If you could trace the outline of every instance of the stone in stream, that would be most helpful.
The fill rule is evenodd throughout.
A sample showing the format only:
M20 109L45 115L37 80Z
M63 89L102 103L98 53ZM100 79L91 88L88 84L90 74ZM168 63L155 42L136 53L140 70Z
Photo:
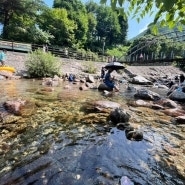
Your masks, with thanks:
M103 100L96 100L98 101L91 102L90 101L86 107L86 109L91 110L96 110L100 112L104 112L106 110L110 110L108 109L114 110L112 109L119 108L121 105L120 104L115 102Z
M121 185L134 185L134 183L126 176L122 176L120 180Z
M111 111L110 116L109 116L111 121L115 124L122 122L124 123L128 122L131 116L123 109L119 107L117 108L115 108L115 109Z

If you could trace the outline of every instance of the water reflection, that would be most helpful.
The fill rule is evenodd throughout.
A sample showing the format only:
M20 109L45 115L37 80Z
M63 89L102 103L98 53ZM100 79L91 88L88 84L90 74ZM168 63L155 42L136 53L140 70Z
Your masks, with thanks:
M182 185L184 182L184 177L180 176L172 160L176 160L175 156L169 156L169 152L165 152L164 148L170 150L171 146L183 141L183 137L177 138L174 133L178 132L178 136L183 133L181 129L174 126L170 121L172 119L159 112L146 108L140 108L135 111L127 106L127 102L130 97L123 87L122 92L117 96L106 98L102 94L96 90L84 91L79 91L79 86L71 83L72 89L65 89L66 81L58 87L54 87L54 91L47 94L39 94L38 92L42 87L40 81L24 80L18 80L11 82L0 82L2 87L1 92L6 96L0 96L1 108L4 101L12 98L19 97L36 101L40 107L36 110L34 114L27 118L22 118L8 128L4 127L1 128L0 163L0 184L5 185L23 185L30 184L39 185L43 184L52 185L118 185L122 176L128 177L134 184L149 185ZM103 115L96 113L87 117L91 120L91 124L83 118L88 115L82 108L87 103L95 99L109 100L121 103L122 107L126 108L132 116L130 123L136 128L144 132L144 140L138 142L128 140L125 135L125 131L118 130L115 126L105 121L97 124L97 120ZM165 124L161 124L162 120Z

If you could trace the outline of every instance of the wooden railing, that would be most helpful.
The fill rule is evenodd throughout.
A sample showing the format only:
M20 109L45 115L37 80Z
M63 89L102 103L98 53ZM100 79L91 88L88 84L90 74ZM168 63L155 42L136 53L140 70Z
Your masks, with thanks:
M23 43L19 42L11 41L0 40L0 49L6 49L11 51L20 52L24 52L26 53L37 50L37 49L41 49L45 52L50 52L54 55L63 58L76 59L80 60L93 61L107 62L107 57L102 55L89 54L84 52L80 52L72 49L62 48L52 46L33 44Z
M1 49L5 49L14 51L15 49L15 51L30 52L31 50L31 44L23 43L19 42L9 41L0 40L0 47Z

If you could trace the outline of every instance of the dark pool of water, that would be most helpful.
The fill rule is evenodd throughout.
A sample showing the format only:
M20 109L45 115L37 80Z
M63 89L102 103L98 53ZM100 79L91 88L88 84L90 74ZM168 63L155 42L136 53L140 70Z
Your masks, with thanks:
M49 94L45 95L37 93L42 87L40 81L26 80L18 80L16 81L0 81L1 87L0 92L1 96L0 101L0 107L1 111L5 111L2 104L5 100L19 97L33 99L48 103L46 110L50 108L56 111L58 115L52 120L52 114L40 115L36 119L37 113L35 113L34 117L26 118L27 123L35 124L8 138L3 138L3 129L0 130L1 134L1 141L5 141L10 148L8 149L1 147L0 156L1 154L0 165L0 184L3 185L97 185L119 185L121 177L125 176L135 185L184 185L184 177L177 172L173 162L167 162L169 155L162 149L165 144L170 144L175 139L171 132L175 132L176 128L172 125L161 124L156 121L165 118L154 111L146 109L140 109L140 112L145 111L150 111L143 113L138 113L132 121L144 134L144 139L138 142L128 140L125 135L125 131L119 130L108 121L103 124L98 123L94 120L90 125L78 118L87 115L81 107L87 102L93 101L94 99L101 100L109 100L121 103L123 107L127 107L126 102L133 96L125 91L125 86L121 86L121 92L116 96L106 98L102 93L97 90L81 91L78 89L78 85L69 84L72 88L71 90L63 88L69 82L64 82L58 87L54 87L55 91ZM56 107L59 101L61 107ZM44 122L41 123L41 117Z

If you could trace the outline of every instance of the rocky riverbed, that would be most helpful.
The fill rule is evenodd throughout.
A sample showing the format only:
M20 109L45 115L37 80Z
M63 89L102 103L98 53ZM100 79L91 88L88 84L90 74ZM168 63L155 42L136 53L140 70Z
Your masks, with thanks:
M41 85L41 81L25 79L13 80L1 81L0 126L1 137L0 154L2 156L0 162L0 184L57 184L87 184L92 185L93 184L120 185L119 179L126 177L136 184L143 185L155 184L158 185L182 185L185 181L184 167L185 162L184 153L185 155L184 121L183 121L185 113L181 102L176 103L166 98L166 90L158 87L154 87L147 81L143 81L144 85L131 83L128 87L123 84L120 85L120 93L105 94L94 89L90 89L86 91L79 91L80 83L71 83L67 81L59 82L59 86L47 87ZM166 79L182 73L180 70L172 66L127 66L125 70L120 73L112 73L119 79L130 79L136 75L140 75L154 82L158 80ZM136 141L127 139L125 131L120 129L109 121L110 105L119 105L128 113L130 118L128 122L136 131L143 133L143 137L142 141ZM62 64L61 71L63 74L68 73L87 75L83 70L85 61L79 61L64 59L60 59ZM28 54L9 53L9 51L7 65L16 68L17 74L21 74L25 69L24 63ZM100 76L100 69L107 63L94 62L95 66L99 69L93 76ZM94 103L94 99L99 100ZM160 94L156 94L157 90ZM10 109L15 105L14 109Z

